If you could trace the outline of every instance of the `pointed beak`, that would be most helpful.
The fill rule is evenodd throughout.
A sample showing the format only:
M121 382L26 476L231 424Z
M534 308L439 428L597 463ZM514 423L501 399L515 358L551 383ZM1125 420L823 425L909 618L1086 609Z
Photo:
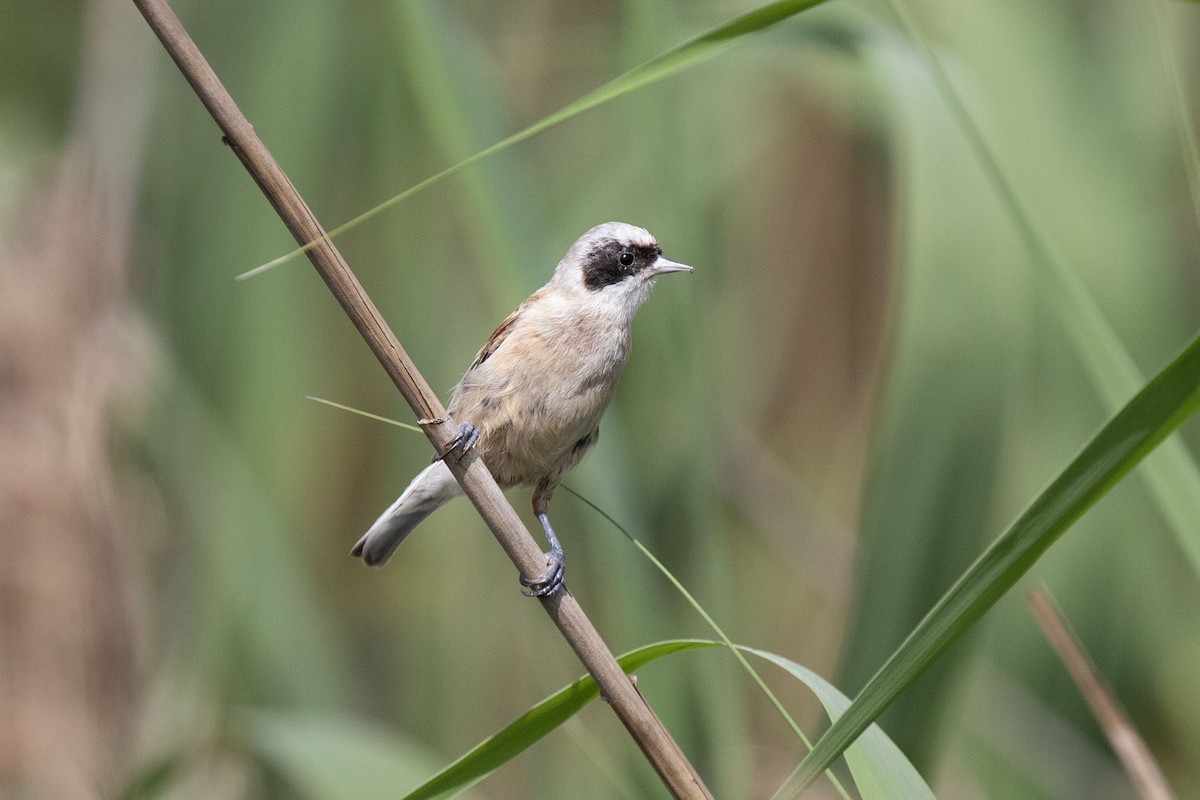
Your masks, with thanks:
M655 276L666 273L677 272L692 272L694 268L690 266L672 261L660 255L656 260L650 271L651 275Z

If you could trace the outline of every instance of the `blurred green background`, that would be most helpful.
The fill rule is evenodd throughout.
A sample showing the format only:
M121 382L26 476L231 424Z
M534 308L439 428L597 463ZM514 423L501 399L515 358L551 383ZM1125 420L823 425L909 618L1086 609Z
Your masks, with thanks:
M0 42L0 453L0 719L0 795L7 797L395 798L582 671L466 501L427 520L384 570L368 570L346 553L431 454L424 437L305 400L311 394L411 422L399 396L308 264L299 259L243 283L233 277L292 248L292 242L130 2L7 2ZM445 397L494 325L541 283L580 232L610 218L646 226L694 275L662 280L635 323L635 348L596 450L567 481L650 546L738 641L788 656L855 693L962 570L1111 413L1064 325L1060 297L1040 273L931 79L928 65L884 3L835 0L789 20L696 67L574 118L457 174L338 238L342 251L430 383ZM222 80L322 221L330 228L535 121L636 64L753 6L732 2L216 1L172 4ZM1200 86L1200 7L1180 2L918 2L910 7L1025 205L1070 261L1144 375L1158 370L1197 330L1200 234L1179 131ZM881 720L942 798L1120 798L1132 790L1078 694L1014 591ZM1112 492L1036 566L1183 798L1200 794L1200 580L1138 472ZM714 649L646 667L638 684L720 798L767 798L803 755L799 744L728 656ZM563 491L551 511L567 552L569 584L614 650L710 631L614 528ZM666 795L609 709L599 703L470 791L475 798L640 798ZM824 724L818 707L795 683L766 674L811 733ZM528 491L513 490L513 503L528 520Z

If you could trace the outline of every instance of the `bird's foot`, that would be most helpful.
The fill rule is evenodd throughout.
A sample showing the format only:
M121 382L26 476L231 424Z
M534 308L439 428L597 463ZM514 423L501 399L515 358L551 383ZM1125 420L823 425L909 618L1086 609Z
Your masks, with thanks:
M563 552L560 546L555 542L550 551L545 554L549 565L546 570L533 579L520 578L520 583L529 590L521 592L529 597L546 597L556 592L563 584L563 577L565 569L565 562Z
M565 562L562 548L544 512L536 514L542 526L551 549L545 554L549 565L546 570L533 579L520 578L520 582L530 590L522 592L527 596L536 597L544 597L555 593L563 584L563 577L565 569Z
M477 441L480 435L479 431L472 423L465 421L459 424L458 431L455 437L450 440L444 451L436 456L434 461L440 461L451 455L455 455L457 459L463 458L467 452Z

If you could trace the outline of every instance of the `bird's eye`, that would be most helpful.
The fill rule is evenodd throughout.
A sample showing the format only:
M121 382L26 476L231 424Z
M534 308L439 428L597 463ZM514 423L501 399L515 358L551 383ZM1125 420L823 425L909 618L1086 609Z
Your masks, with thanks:
M624 267L631 267L635 260L634 254L628 251L624 251L619 256L619 263Z

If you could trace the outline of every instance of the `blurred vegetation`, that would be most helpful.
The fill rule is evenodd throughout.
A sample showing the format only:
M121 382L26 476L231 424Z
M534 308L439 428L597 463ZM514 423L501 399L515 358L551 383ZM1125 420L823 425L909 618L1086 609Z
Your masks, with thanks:
M0 637L1 703L20 686L77 683L94 696L120 684L120 709L47 690L44 727L0 734L0 795L394 798L581 673L544 615L518 592L514 571L465 501L431 516L384 570L366 570L347 550L430 455L425 438L307 401L310 394L408 420L402 401L310 268L299 259L244 283L232 277L292 248L289 237L129 2L8 2L0 43L0 211L15 260L1 290L61 262L79 271L28 296L29 326L3 326L5 352L52 344L37 362L120 376L118 389L67 380L0 407L0 434L75 430L77 406L104 410L99 436L53 438L65 464L101 464L80 481L25 480L22 504L0 509L4 549L49 553L0 568L4 614L55 641L96 620L130 646L30 653ZM736 641L787 656L854 695L971 561L1079 449L1114 408L1071 327L1069 308L1028 249L913 41L884 3L835 0L747 39L717 58L574 118L464 170L340 237L339 246L433 387L447 393L492 327L541 283L579 232L609 218L645 225L695 275L663 282L637 317L634 352L594 453L566 482L623 523L677 574ZM215 2L172 4L208 59L321 220L330 228L556 110L632 66L753 6L722 2ZM919 3L910 8L1027 210L1062 251L1144 376L1159 370L1200 327L1199 228L1179 130L1200 85L1200 7L1178 2ZM1182 797L1200 794L1200 576L1184 542L1197 536L1143 479L1142 469L1099 503L1031 572L1050 587ZM1129 797L1129 784L1015 590L880 721L943 798ZM793 735L723 651L677 655L638 674L640 687L720 798L769 797L803 755ZM710 632L662 578L602 517L561 491L552 511L567 553L570 585L614 650ZM609 710L598 703L471 790L470 797L659 797L664 790ZM131 345L85 350L92 327L56 339L45 332L92 315L117 325ZM818 732L820 704L790 681L775 687L808 731ZM29 524L43 497L78 499L81 519ZM103 223L70 205L55 218L36 197L74 191ZM101 291L85 281L101 252L125 265ZM49 223L71 247L67 260L46 257ZM30 375L4 363L4 400ZM56 304L53 293L84 286L83 301ZM66 608L59 591L98 586ZM77 733L53 750L55 723ZM12 484L35 473L11 462Z

